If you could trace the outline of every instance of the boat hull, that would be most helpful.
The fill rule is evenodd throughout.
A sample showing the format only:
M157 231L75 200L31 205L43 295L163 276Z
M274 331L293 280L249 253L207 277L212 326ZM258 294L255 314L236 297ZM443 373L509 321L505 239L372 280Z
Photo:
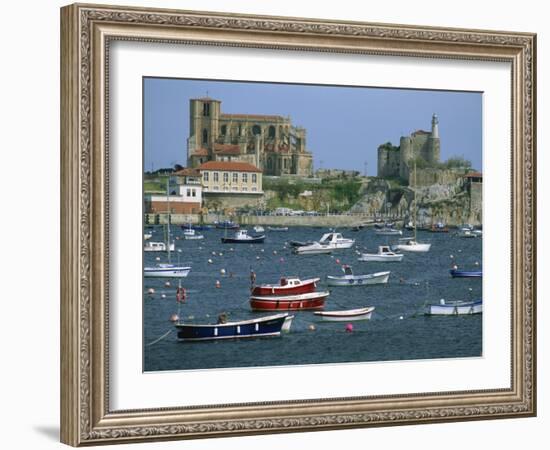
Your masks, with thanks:
M375 307L368 307L366 308L356 309L352 310L338 311L314 312L314 315L321 319L322 321L333 322L342 322L370 320L375 309Z
M404 256L403 254L390 255L368 254L362 254L360 258L358 258L359 261L368 262L370 261L375 262L399 262L403 260Z
M265 239L265 236L258 236L256 237L250 237L247 239L225 238L221 238L221 242L225 244L254 244L263 243Z
M373 285L378 284L383 284L387 283L389 278L390 272L382 272L373 274L365 275L359 275L345 276L339 277L327 276L327 284L334 287L355 286Z
M319 292L315 293L289 296L252 296L250 299L250 305L253 310L258 311L286 311L309 310L324 309L325 300L329 296L329 292Z
M262 337L273 337L280 336L282 331L289 331L293 317L286 314L280 314L257 319L221 324L177 324L177 340L184 342L188 342L214 340L235 339Z
M185 267L176 266L172 267L144 267L144 277L149 278L182 278L187 276L191 270L191 267Z
M160 243L164 245L158 245L159 243L152 243L149 241L145 244L144 251L147 252L165 252L167 251L167 247L165 243ZM175 251L175 243L172 242L169 247L171 252Z
M473 278L482 277L482 271L461 271L453 269L450 270L450 275L454 278Z
M307 280L303 281L301 285L297 286L264 285L256 286L252 289L252 296L262 296L285 295L295 295L309 293L314 291L316 287L316 283L321 280L318 278Z
M482 305L482 301L468 302L457 303L453 304L433 305L428 306L426 311L426 315L443 315L447 316L460 315L466 315L481 314L483 309Z
M394 247L393 248L397 250L410 252L415 253L422 253L427 252L430 250L431 244L417 244L411 245L403 244L399 244Z

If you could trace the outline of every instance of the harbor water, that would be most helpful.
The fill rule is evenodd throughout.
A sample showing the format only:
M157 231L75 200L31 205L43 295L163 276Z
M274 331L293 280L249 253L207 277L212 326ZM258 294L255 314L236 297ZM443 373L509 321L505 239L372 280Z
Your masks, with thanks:
M454 262L463 270L479 270L482 265L482 238L461 239L452 229L449 233L418 232L418 241L432 243L428 253L406 253L402 262L359 262L357 252L375 253L379 245L396 244L396 238L376 235L371 228L354 232L346 228L335 230L357 241L351 249L335 251L332 255L293 255L287 242L318 240L327 229L309 227L292 227L286 232L267 231L264 244L221 244L221 238L234 232L215 229L197 232L204 235L204 240L185 240L180 227L171 226L181 262L192 267L190 274L181 281L186 290L186 302L179 307L180 320L187 323L215 323L220 313L226 313L230 321L245 320L273 314L269 312L252 312L249 303L251 269L256 273L256 284L277 283L281 276L298 276L302 279L321 277L317 290L331 290L323 310L341 310L372 306L376 308L370 321L352 322L353 332L346 331L347 322L320 322L311 311L295 311L290 332L277 337L195 342L178 342L175 328L169 318L179 310L176 301L178 279L144 278L143 327L144 371L180 370L363 362L447 358L481 357L483 353L482 340L483 315L461 316L424 316L425 305L445 301L480 299L482 295L482 278L450 278L449 269ZM380 285L329 288L326 284L326 275L342 275L341 264L351 265L356 275L391 270L388 283ZM157 256L166 263L166 253L144 252L144 266L155 265ZM154 242L163 240L163 228L157 227L152 230ZM172 255L172 262L177 262L177 253ZM152 288L156 291L152 295L147 292Z

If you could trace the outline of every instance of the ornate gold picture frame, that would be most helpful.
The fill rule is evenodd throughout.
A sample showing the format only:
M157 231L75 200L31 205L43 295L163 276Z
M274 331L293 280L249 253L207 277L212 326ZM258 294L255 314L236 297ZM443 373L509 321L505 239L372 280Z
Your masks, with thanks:
M439 28L220 13L164 10L75 4L61 9L61 406L61 441L74 446L172 439L188 439L223 436L289 432L531 416L536 415L536 165L536 35L528 33ZM511 157L511 185L504 187L511 191L511 304L510 387L504 388L362 396L248 402L135 409L114 411L111 404L109 337L109 256L109 189L112 175L109 171L109 82L110 46L117 41L131 41L171 45L178 44L340 54L373 55L451 60L507 62L511 68L511 149L499 149Z

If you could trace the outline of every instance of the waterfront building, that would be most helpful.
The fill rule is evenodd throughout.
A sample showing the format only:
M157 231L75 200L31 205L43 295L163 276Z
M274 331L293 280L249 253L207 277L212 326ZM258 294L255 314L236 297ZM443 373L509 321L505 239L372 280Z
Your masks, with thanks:
M201 212L202 204L202 188L200 174L199 170L187 168L173 173L169 181L169 198L164 194L145 194L145 213L160 214L168 212L175 214L197 214Z
M241 162L250 164L260 169L263 174L276 176L291 175L311 178L313 174L313 155L306 149L306 132L304 128L293 125L290 118L278 115L244 114L230 114L221 112L221 101L207 97L190 99L190 119L189 136L187 140L187 159L189 167L197 168L204 163L212 161L223 162Z

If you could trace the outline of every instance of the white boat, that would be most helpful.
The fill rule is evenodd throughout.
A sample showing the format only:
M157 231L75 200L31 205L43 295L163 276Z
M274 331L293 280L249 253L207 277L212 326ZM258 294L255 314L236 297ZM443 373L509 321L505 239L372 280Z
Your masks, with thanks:
M399 243L393 247L394 250L398 250L410 252L422 253L430 251L431 243L419 243L417 240L416 213L416 192L413 188L413 212L412 216L414 221L413 228L414 235L411 237L407 237L399 239ZM414 186L416 186L416 162L414 165Z
M414 237L406 237L408 238L403 238L399 240L399 244L393 246L393 249L398 250L412 252L416 252L421 253L430 251L431 243L420 243L416 241Z
M362 275L354 275L351 266L343 265L342 269L345 275L341 276L327 276L327 284L330 286L358 286L365 285L384 284L388 282L390 271L380 272Z
M473 230L460 230L458 234L459 237L464 238L475 238L479 236L480 235L476 233L475 234Z
M481 314L483 309L482 300L468 301L455 301L447 302L443 299L441 299L439 304L429 305L426 309L425 315L464 315Z
M324 245L328 245L334 249L346 249L352 247L356 240L352 239L344 238L341 233L331 232L329 233L325 233L320 240L318 244Z
M168 263L160 263L155 266L144 267L144 277L178 278L186 277L189 274L191 267L179 264L179 251L178 254L178 264L172 264L171 259L171 252L175 250L175 243L170 240L170 217L168 212L166 228L166 242L155 242L147 241L145 245L144 251L166 251L167 255ZM168 211L170 211L169 204L169 181L167 178L167 199ZM163 250L147 250L148 247L153 248L163 248Z
M156 266L152 267L144 267L144 277L177 278L181 278L186 277L189 273L192 267L172 264L170 263L161 263Z
M175 243L171 242L169 246L167 246L166 242L147 241L144 246L144 251L147 252L160 252L175 251Z
M382 228L380 229L376 229L375 232L376 235L383 235L387 236L402 235L402 231L394 228Z
M378 246L378 252L373 254L363 253L357 260L365 262L371 261L382 262L398 262L403 261L404 255L393 252L389 246Z
M330 254L334 249L333 247L327 244L321 244L318 242L313 242L313 243L305 245L293 247L293 253L300 255L324 254Z
M253 227L253 231L256 233L264 233L265 231L265 230L262 226L258 225L257 225Z
M184 233L184 238L187 240L197 240L204 239L204 236L200 234L196 233L195 229L189 228L185 230L184 229L183 235Z
M247 230L241 229L236 231L233 237L222 237L221 240L222 243L247 243L251 244L258 243L263 243L265 239L265 235L261 235L253 236L248 234Z
M268 231L285 232L289 230L290 229L286 226L278 227L274 227L268 226Z
M152 235L152 233L144 233L144 240L148 240L151 239Z
M355 321L370 320L375 307L372 306L370 307L361 308L349 310L331 311L318 311L314 312L314 315L320 317L324 321L338 322L343 321L349 322L350 321Z

